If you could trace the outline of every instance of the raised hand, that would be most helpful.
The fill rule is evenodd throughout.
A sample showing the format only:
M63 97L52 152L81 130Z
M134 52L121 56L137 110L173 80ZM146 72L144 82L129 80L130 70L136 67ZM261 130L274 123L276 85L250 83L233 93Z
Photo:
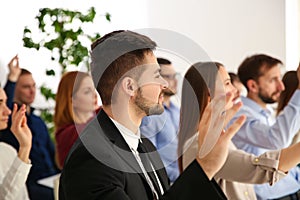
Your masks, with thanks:
M27 163L29 163L29 155L32 144L32 134L27 124L27 119L25 114L26 110L26 106L24 105L23 104L17 112L17 108L18 110L17 104L14 104L12 115L12 121L11 130L17 139L20 145L18 155L20 159Z
M238 118L227 130L226 132L223 130L224 124L228 122L240 108L243 104L240 102L236 104L226 111L226 114L222 111L216 105L221 100L216 100L218 101L213 101L208 104L203 113L202 117L200 121L198 130L199 130L198 140L199 152L197 156L197 160L200 165L207 175L209 179L212 179L214 175L218 172L225 162L227 158L228 152L228 146L232 138L242 125L245 121L246 117L243 115ZM232 93L226 96L225 106L232 99L231 97ZM208 140L212 139L209 137L214 137L211 142Z
M21 72L21 69L19 65L19 60L18 55L15 55L10 61L8 64L9 72L8 76L8 80L13 81L11 82L15 82L17 81L19 76Z
M209 107L211 107L211 114L209 117L210 122L205 122L204 127L208 127L207 128L203 130L205 135L201 146L199 146L199 154L200 158L205 156L214 146L217 142L220 135L229 121L234 115L235 113L235 109L232 109L233 105L233 98L234 94L230 92L228 92L225 96L221 95L223 96L216 97L211 101ZM203 125L199 124L200 125L198 128L200 134L201 128Z

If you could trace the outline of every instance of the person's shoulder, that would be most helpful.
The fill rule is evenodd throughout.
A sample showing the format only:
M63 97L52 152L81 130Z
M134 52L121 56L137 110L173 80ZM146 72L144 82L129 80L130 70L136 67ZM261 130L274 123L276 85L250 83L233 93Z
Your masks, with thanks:
M158 115L152 115L143 117L140 127L149 126L147 127L151 126L153 127L158 125L156 124L160 124L163 125L163 122L166 121L166 116L164 112L162 114Z
M171 105L173 109L178 110L180 110L180 104L176 103L172 101L171 101L170 105Z
M62 126L56 130L55 134L59 134L71 131L76 130L76 127L74 123L70 123L72 124L67 124L63 126Z
M141 123L140 126L141 133L146 136L150 138L154 136L161 131L164 127L167 120L167 116L165 113L165 112L159 115L157 115L147 116L143 118Z
M31 107L31 113L29 115L30 118L35 120L45 122L43 120L38 114L36 110L36 109Z
M4 142L0 142L0 168L1 174L4 173L5 173L10 169L17 166L13 166L14 160L16 160L17 156L17 151L10 145Z
M261 108L255 101L247 97L241 97L241 101L243 104L242 106L236 114L235 116L238 116L242 114L250 115L257 114L255 113L260 112Z
M12 155L10 154L17 155L17 153L15 149L10 145L4 142L0 142L0 150L2 154L7 154Z
M33 124L42 124L46 126L46 124L44 120L37 114L36 113L34 108L32 108L32 111L30 115L28 116L31 120L32 122L33 120Z
M15 86L16 84L17 83L10 80L8 78L5 85L5 89L6 88L9 86ZM13 92L12 90L11 92Z
M291 103L292 104L299 105L300 103L299 98L300 100L300 89L296 89L291 98L289 102L289 105Z
M54 133L56 139L63 137L69 136L73 134L71 133L76 133L77 135L77 130L74 124L67 124L69 125L65 125L59 128L55 131L55 135Z
M71 148L65 161L65 167L67 162L69 164L67 165L72 165L74 162L78 164L79 163L88 158L90 154L88 150L86 149L85 145L83 145L82 141L78 138L74 143Z

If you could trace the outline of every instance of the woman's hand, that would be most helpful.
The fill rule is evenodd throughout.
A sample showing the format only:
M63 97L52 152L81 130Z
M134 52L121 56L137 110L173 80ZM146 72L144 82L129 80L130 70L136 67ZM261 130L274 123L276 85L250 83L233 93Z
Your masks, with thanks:
M199 152L196 158L198 162L207 175L209 179L212 179L215 174L219 171L225 162L227 158L228 152L228 146L232 138L242 125L245 121L246 117L243 115L238 118L227 130L226 133L223 129L224 123L228 123L228 122L236 113L241 107L242 103L240 102L234 105L229 109L226 112L220 108L224 108L224 106L218 107L220 99L210 102L205 109L199 124L199 133L198 140ZM229 101L232 101L232 93L226 95L225 104L229 103ZM210 141L208 140L213 139Z
M12 121L11 130L17 139L20 145L18 155L20 159L27 163L29 163L29 155L32 144L32 134L27 124L27 119L25 114L26 112L26 107L24 104L19 108L21 109L17 110L18 108L17 104L14 104L12 115Z

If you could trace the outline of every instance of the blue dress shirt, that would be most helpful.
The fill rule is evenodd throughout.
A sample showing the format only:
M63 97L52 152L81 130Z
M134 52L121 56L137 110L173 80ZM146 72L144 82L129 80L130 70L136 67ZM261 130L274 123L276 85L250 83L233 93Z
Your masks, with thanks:
M290 145L294 136L300 130L300 90L296 90L294 94L287 105L279 116L275 117L271 109L264 109L252 100L246 97L240 97L243 103L242 107L229 123L230 124L237 119L237 117L243 114L247 116L246 121L237 133L232 140L237 147L255 155L260 155L268 150L285 148ZM258 199L270 199L277 198L294 193L300 189L300 179L299 181L300 172L299 168L295 167L289 171L287 176L276 183L272 187L268 184L259 184L255 185L255 189Z
M171 183L175 181L179 177L178 156L177 152L178 140L178 132L179 122L180 110L175 104L171 103L169 108L164 105L165 111L160 115L155 115L144 117L141 124L140 128L141 134L151 140L151 141L156 147L166 168L167 173Z

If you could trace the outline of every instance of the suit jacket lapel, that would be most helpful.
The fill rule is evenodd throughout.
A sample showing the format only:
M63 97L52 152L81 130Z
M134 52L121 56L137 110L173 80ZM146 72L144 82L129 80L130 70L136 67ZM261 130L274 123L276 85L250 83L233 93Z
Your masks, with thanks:
M151 192L151 189L147 182L146 178L143 173L138 163L128 145L119 131L115 125L102 109L98 114L86 127L80 135L80 141L91 154L102 163L107 165L119 171L123 171L129 173L136 173L141 176L148 191ZM162 184L165 191L166 187L169 187L165 183L164 179L160 178ZM155 169L157 169L158 164L153 164ZM158 176L162 176L159 169L158 172ZM159 159L161 163L163 162ZM101 141L101 144L98 142ZM167 177L167 175L164 176Z
M97 116L97 120L101 127L103 131L101 131L109 140L111 144L112 148L118 157L122 159L122 161L126 163L129 167L127 172L132 173L138 173L144 180L147 185L146 177L144 175L141 169L130 148L121 134L115 125L103 110L101 110Z

